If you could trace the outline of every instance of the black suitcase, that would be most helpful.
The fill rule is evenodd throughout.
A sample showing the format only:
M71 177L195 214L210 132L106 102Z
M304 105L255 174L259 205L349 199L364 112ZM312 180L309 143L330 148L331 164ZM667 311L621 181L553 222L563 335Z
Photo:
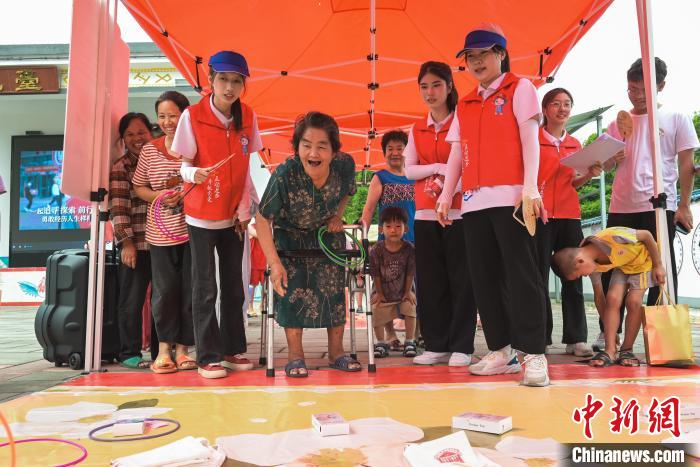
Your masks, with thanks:
M35 334L43 349L44 358L58 366L66 363L73 369L82 369L84 360L89 260L89 250L63 250L53 254L47 259L46 274L46 293L44 303L39 307L35 319ZM119 351L119 338L117 318L118 284L117 265L113 257L105 266L104 297L102 338L102 359L108 361L117 359Z

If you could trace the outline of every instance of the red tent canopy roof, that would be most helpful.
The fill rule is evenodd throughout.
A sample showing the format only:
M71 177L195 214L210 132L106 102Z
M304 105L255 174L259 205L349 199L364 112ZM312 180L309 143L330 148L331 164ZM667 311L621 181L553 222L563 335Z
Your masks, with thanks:
M341 127L344 150L351 152L360 166L382 164L381 149L374 136L394 128L408 128L427 112L417 90L417 74L421 63L428 60L443 61L453 66L458 91L464 96L475 85L454 55L463 47L465 34L474 26L485 21L498 23L506 34L512 70L539 85L554 75L565 56L606 10L613 0L431 0L251 0L244 2L209 0L195 3L189 0L121 0L137 21L193 86L207 88L208 57L221 49L235 50L247 58L251 73L243 99L256 110L265 146L271 149L269 164L278 162L291 152L289 141L294 119L308 110L319 110L333 115ZM370 31L373 17L375 35Z

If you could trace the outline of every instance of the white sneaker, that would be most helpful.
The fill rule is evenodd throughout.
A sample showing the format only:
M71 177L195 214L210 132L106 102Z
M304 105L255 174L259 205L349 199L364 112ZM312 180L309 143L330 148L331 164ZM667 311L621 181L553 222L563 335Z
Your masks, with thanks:
M566 344L566 354L572 354L578 357L586 357L593 356L594 353L592 348L585 342L580 342L573 344Z
M600 332L597 338L593 344L592 346L592 350L596 352L603 351L605 350L605 339L604 332ZM618 333L616 336L616 343L618 347L619 347L621 340L621 334Z
M525 367L522 384L526 386L541 387L546 386L550 384L548 373L548 364L544 354L526 354L524 357L524 367Z
M470 366L472 359L472 355L470 354L461 353L457 352L453 352L449 359L448 366L455 367L459 367Z
M439 352L425 351L424 353L413 358L413 363L421 365L430 365L440 363L445 363L450 361L450 352Z
M492 375L516 373L521 372L521 366L518 360L517 355L509 345L497 351L491 351L478 362L469 366L470 373L476 375Z
M198 374L203 377L209 379L214 379L223 378L227 376L226 369L222 366L218 364L208 364L203 366L198 366Z

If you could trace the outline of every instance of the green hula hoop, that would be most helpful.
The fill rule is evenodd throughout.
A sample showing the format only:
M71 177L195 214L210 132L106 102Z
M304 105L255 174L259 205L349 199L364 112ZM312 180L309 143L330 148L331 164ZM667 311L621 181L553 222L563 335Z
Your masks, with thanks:
M364 264L366 257L366 252L361 242L353 235L347 231L343 230L346 236L350 238L358 246L360 253L360 258L344 258L338 255L325 244L323 240L323 235L329 230L325 226L318 229L317 238L320 248L327 257L335 264L342 267L347 267L351 269L358 269Z

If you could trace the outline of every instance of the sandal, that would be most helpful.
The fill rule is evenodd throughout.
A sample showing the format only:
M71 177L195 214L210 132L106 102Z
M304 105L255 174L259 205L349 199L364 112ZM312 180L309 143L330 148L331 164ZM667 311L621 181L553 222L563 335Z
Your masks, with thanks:
M389 345L386 343L378 343L374 345L374 357L377 358L384 358L388 356L389 354Z
M197 365L195 360L184 354L182 354L176 357L177 369L182 370L193 370L197 368Z
M285 366L285 373L287 377L294 378L304 378L309 376L308 370L305 363L305 359L296 359L288 362ZM298 370L294 373L292 373L292 370ZM302 374L301 370L305 370Z
M121 365L127 368L134 369L146 369L150 367L149 363L145 361L142 357L138 356L134 356L126 359L120 362Z
M589 366L599 368L609 367L614 363L609 354L603 351L600 351L594 355L588 362ZM594 364L591 362L602 362L602 364Z
M640 360L636 357L631 349L622 350L622 349L618 352L618 356L616 362L618 364L625 367L636 367L640 366Z
M158 358L150 365L150 369L157 374L166 374L173 373L178 371L177 367L169 355L168 355Z
M401 340L395 339L389 343L389 350L394 351L401 351L402 349L402 345L400 341Z
M337 358L334 362L329 364L331 369L335 369L340 371L351 372L358 372L362 370L360 363L356 360L352 358L347 355L344 355ZM351 367L351 365L356 364L360 366Z
M417 354L417 349L416 342L412 340L407 340L404 345L403 356L406 357L415 357Z
M423 337L419 337L416 341L416 344L418 348L426 349L425 341L424 341Z

